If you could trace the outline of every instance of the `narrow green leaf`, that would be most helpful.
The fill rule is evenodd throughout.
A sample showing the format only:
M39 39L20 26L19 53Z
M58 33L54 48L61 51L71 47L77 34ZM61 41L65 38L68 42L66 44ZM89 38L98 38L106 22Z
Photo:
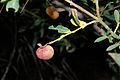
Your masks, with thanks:
M117 39L120 39L120 36L116 35L118 34L112 33L112 36Z
M118 65L119 67L120 65L120 54L114 53L109 53L109 54Z
M59 25L56 27L54 27L53 25L51 26L47 29L58 30L58 33L66 33L71 32L69 28L68 30L68 28L61 25Z
M106 25L107 24L109 26L113 23L107 22L109 21L104 21Z
M106 51L110 51L114 49L119 46L119 43L116 43L112 45L107 48Z
M68 30L68 28L61 25L59 25L56 27L59 33L67 33L71 32L69 28Z
M108 36L104 36L97 38L94 42L94 43L102 41L106 39L107 37Z
M105 11L104 14L104 16L110 20L114 21L115 20L114 17L115 16L113 16L107 11Z
M119 14L118 10L115 10L114 13L115 20L118 24L119 22Z
M19 9L19 0L11 0L7 2L6 7L6 11L10 10L8 9L10 8L15 9L15 11L16 13Z

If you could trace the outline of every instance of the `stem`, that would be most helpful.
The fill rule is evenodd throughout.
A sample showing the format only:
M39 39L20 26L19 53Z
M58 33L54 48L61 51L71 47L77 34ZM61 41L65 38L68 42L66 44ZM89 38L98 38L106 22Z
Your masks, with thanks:
M97 20L98 18L91 13L86 10L80 6L76 4L69 0L64 0L69 3L71 3L69 4L77 8L88 15Z
M6 4L3 4L0 10L0 14L1 13L5 5Z
M69 0L64 0L69 3L73 6L77 8L83 12L90 16L96 20L97 20L97 22L101 23L108 31L109 29L112 34L113 32L109 27L109 26L104 23L101 19L95 16L91 13L80 6L76 4Z
M115 34L119 26L119 23L117 23L117 25L114 31Z
M30 0L27 0L22 9L20 13L22 12L29 1Z
M98 0L96 0L95 5L96 3L96 9L97 17L100 18L99 7Z
M100 15L104 14L102 13L108 11L106 10L105 10L109 5L113 3L114 2L110 2L104 7L103 11L102 9Z
M108 12L114 10L118 8L120 8L120 5L118 5L114 7L107 10L105 10L105 12L108 11Z
M96 20L92 21L88 23L83 26L76 29L70 32L60 36L60 37L46 44L51 44L61 40L62 39L67 36L80 30L81 29L83 28L81 27L85 27L89 25L97 22Z

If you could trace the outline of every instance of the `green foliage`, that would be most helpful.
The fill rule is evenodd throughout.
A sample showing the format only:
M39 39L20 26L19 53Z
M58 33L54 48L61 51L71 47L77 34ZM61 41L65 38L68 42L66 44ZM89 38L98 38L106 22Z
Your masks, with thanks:
M119 43L116 43L111 45L105 50L108 51L113 50L114 49L120 45Z
M61 25L59 25L56 27L54 27L53 25L49 27L49 29L56 30L58 30L58 33L67 33L71 32L69 28L68 30L68 28Z
M109 12L105 11L104 14L104 16L108 19L112 21L114 21L114 18Z
M95 43L98 42L105 40L107 37L107 36L103 36L98 38L94 41Z
M119 17L120 19L118 10L115 10L114 13L115 20L117 23L118 25L119 22Z
M15 10L16 13L19 9L19 0L11 0L7 2L6 6L6 10L7 12L9 8L11 8Z
M9 0L1 0L0 3L4 3L5 2Z
M120 35L118 36L117 34L113 33L112 32L112 37L116 39L120 40Z
M109 54L118 65L120 68L120 54L116 53L109 53Z
M116 32L119 26L119 17L120 19L119 14L118 10L115 10L114 13L114 17L117 24L117 25L115 29L114 33L110 33L110 29L109 31L108 29L106 33L102 28L101 31L102 32L104 36L100 37L95 40L95 42L99 42L105 40L107 38L109 41L109 43L112 43L114 44L111 45L107 47L109 48L107 48L106 51L110 51L116 48L120 45L119 43L120 37L120 35L117 35ZM115 20L109 16L111 16L109 12L105 12L104 16L111 20ZM115 43L112 42L114 41L112 40L115 40L116 39L119 41Z
M100 37L95 40L94 43L104 41L102 40L108 39L111 44L112 42L112 40L110 35L108 34L110 34L110 30L109 29L106 33L102 28L101 31L103 34L104 35Z
M115 39L120 40L120 36L116 35L118 34L112 33L110 36L110 32L109 29L106 33L103 29L102 32L102 33L105 35L98 38L93 42L97 43L95 42L100 42L106 39L108 39L110 43L113 43L113 41L111 41ZM110 51L116 48L120 45L118 41L117 43L115 43L109 46L108 47L106 50L106 51Z

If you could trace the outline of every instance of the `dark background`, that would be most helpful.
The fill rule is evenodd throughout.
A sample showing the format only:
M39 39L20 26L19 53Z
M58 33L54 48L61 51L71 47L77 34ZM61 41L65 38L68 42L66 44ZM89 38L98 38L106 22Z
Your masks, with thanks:
M44 45L46 43L55 39L59 37L60 34L55 31L49 30L48 27L52 25L56 26L60 24L67 27L71 29L76 29L69 21L71 17L68 16L68 12L64 12L60 13L59 19L53 20L45 13L45 9L50 5L46 3L46 0L30 0L27 4L25 8L21 14L19 10L16 14L11 8L8 13L5 10L5 6L3 9L1 14L0 15L0 46L1 46L0 51L0 78L4 80L119 80L119 76L118 67L115 65L110 64L111 59L108 55L106 51L106 49L109 44L107 40L104 41L99 43L94 43L94 40L99 37L98 36L92 26L94 25L89 26L83 30L81 30L64 38L64 39L51 45L54 49L55 50L55 54L52 59L46 61L38 59L35 53L37 52L35 52L38 47L36 44L40 42ZM77 2L77 0L72 0L77 4L81 5L89 11L93 13L95 11L91 11L90 8L94 8L95 6L91 1L87 0L89 2L85 6L84 1L80 0L82 1ZM64 41L66 41L71 45L70 49L76 48L73 52L69 52L65 47L68 46L66 42ZM100 2L100 6L103 6L107 4L111 0L108 0L105 2L102 0ZM24 5L25 1L20 1L21 8ZM65 5L69 6L69 4L63 1L62 1ZM110 22L112 21L106 18L104 19ZM88 21L90 20L86 19L84 20ZM92 18L86 17L90 19ZM8 68L8 70L5 69ZM87 7L90 6L89 8Z

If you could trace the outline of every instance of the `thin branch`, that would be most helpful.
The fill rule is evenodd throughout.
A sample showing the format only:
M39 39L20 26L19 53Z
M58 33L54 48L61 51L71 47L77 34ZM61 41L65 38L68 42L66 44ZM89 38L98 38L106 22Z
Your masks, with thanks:
M76 9L75 8L71 8L58 1L54 0L56 1L52 1L52 5L53 4L58 6L58 8L54 8L59 12L67 11L69 14L69 18L71 16L72 10L72 9ZM85 16L81 13L77 11L78 17L81 19L85 18L83 17Z
M86 10L80 6L76 4L69 0L64 0L69 3L71 3L69 4L77 8L88 15L97 20L98 18L91 13Z
M0 14L1 13L5 5L6 4L3 4L0 10Z
M98 0L96 0L95 5L96 3L96 9L97 17L100 18L99 9L99 7Z
M29 1L30 0L27 0L22 9L20 13L22 12Z
M103 36L104 35L101 30L100 27L99 28L96 22L95 24L94 22L93 27L99 34Z
M99 11L101 12L100 15L104 14L102 13L105 12L105 10L109 5L113 3L114 2L109 2L104 8ZM106 9L106 11L107 11L107 10Z
M76 4L69 0L64 0L69 3L73 6L77 8L81 11L85 13L96 20L100 23L101 23L108 31L109 29L112 34L113 32L109 27L109 26L104 23L101 19L95 16L91 13L80 6Z
M117 23L117 25L114 31L115 34L119 26L119 23Z
M60 36L59 38L55 39L55 40L48 43L46 44L52 44L56 42L61 40L62 39L67 36L80 30L81 29L83 28L81 27L85 27L98 21L92 21L90 22L85 25L74 30L70 32Z
M120 5L116 5L118 6L111 8L107 10L104 11L106 12L107 11L111 11L116 9L119 8L120 8Z

